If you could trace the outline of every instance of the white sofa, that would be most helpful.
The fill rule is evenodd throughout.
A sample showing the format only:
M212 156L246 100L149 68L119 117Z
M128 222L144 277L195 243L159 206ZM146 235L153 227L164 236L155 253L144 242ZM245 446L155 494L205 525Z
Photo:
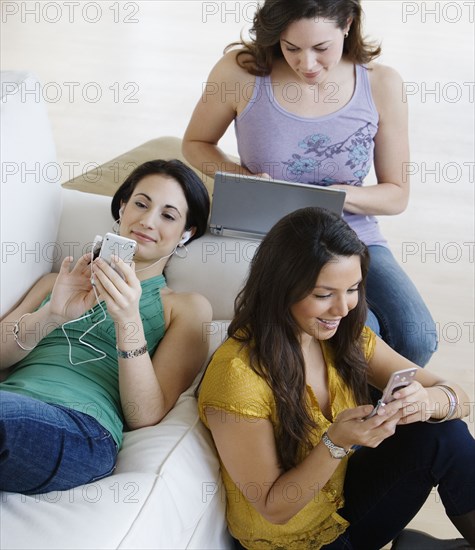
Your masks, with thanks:
M0 546L1 550L22 549L104 549L129 548L180 549L191 548L204 550L232 548L225 521L225 508L218 462L210 435L198 418L193 386L180 397L176 405L159 425L126 433L115 473L106 479L68 491L29 496L0 492ZM30 73L2 73L1 126L2 166L1 199L2 262L1 267L1 314L9 310L41 275L57 268L63 256L71 253L77 258L96 234L103 234L111 228L108 197L61 188L58 180L54 146L45 107L34 95L22 93L35 87L36 78ZM190 245L187 259L172 259L166 272L169 286L175 290L193 290L204 294L211 302L214 312L213 323L203 328L203 337L210 339L210 354L223 338L232 312L234 298L246 274L256 242L215 237L208 234Z

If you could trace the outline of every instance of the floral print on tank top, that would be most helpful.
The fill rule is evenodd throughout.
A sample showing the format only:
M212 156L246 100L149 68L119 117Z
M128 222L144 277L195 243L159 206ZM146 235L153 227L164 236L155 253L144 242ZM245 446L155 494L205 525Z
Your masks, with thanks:
M282 162L287 168L288 173L292 174L293 178L312 173L315 173L315 183L325 186L337 183L344 183L352 185L362 185L364 179L370 170L372 161L371 150L373 139L369 129L370 123L367 123L342 142L332 143L329 136L319 133L308 135L298 143L298 148L305 150L300 153L293 153L291 159ZM342 165L342 160L353 172L354 180L342 182L332 177L338 171L338 167Z

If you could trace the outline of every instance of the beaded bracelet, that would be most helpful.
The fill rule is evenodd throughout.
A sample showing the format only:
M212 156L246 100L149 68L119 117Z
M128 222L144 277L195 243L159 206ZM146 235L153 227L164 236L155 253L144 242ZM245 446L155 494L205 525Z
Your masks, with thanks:
M450 387L442 384L439 384L433 387L439 387L447 396L449 400L449 408L446 416L440 419L433 419L429 418L426 422L431 423L439 423L447 421L451 419L455 414L457 410L459 405L459 401L457 393Z
M31 313L25 313L16 321L12 330L14 339L16 343L21 349L25 351L29 351L33 350L36 346L30 347L25 347L19 340L19 336L20 328L19 326L23 318L27 316L31 315Z
M127 359L138 357L146 353L148 349L147 347L147 343L145 343L145 345L139 348L133 350L127 351L120 350L117 346L116 348L117 350L117 354L118 358L122 358Z

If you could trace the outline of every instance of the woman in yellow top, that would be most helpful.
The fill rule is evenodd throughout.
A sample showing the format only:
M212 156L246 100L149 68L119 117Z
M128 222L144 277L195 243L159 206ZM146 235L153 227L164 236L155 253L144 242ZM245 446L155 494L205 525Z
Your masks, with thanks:
M447 513L460 532L474 545L475 473L475 443L464 422L456 420L469 414L468 396L460 387L418 367L394 351L363 325L366 317L365 280L368 268L368 250L342 218L320 208L304 208L285 217L270 230L254 256L246 285L236 299L235 316L228 330L229 339L216 351L202 382L199 397L200 416L212 433L220 457L227 498L227 520L238 549L378 549L397 536L417 512L437 484ZM374 416L366 418L373 410L368 393L368 383L382 390L393 372L416 366L415 379L407 386L394 392L395 400L380 408Z

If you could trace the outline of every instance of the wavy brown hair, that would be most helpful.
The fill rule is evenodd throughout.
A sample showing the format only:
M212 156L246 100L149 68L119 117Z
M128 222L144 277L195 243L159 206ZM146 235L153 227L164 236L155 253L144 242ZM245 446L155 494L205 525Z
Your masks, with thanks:
M231 44L224 51L232 49L238 45L242 48L237 54L236 58L239 65L253 75L264 76L271 73L274 60L283 57L280 45L280 36L290 24L300 19L323 18L334 22L337 27L343 30L351 18L352 20L348 35L344 42L343 54L349 61L363 66L380 55L381 49L379 45L371 43L364 38L362 32L362 24L363 12L361 7L360 0L266 0L264 4L256 11L250 31L251 41L242 40Z
M338 373L350 388L359 404L368 403L367 366L362 347L361 336L367 313L365 283L369 262L368 249L343 219L325 209L310 207L295 211L280 220L264 238L252 260L248 277L244 287L235 300L235 316L228 329L228 336L240 341L250 352L251 368L268 383L274 395L280 427L276 443L282 469L287 470L297 465L300 448L311 448L310 435L315 426L308 407L304 359L299 340L300 330L289 309L312 292L321 269L336 256L359 256L361 261L362 281L359 287L359 302L341 322L334 336L327 341Z

